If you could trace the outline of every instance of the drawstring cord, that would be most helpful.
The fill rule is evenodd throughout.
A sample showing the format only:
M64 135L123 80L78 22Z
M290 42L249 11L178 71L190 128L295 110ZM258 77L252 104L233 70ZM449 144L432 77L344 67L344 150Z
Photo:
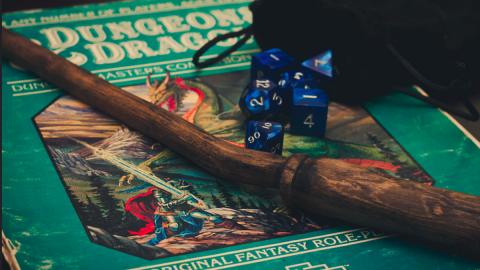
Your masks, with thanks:
M454 90L463 94L467 94L472 86L468 83L463 83L459 80L454 80L447 86L441 85L433 82L428 79L417 70L413 66L409 61L400 54L392 44L387 44L387 48L400 64L405 68L408 73L414 77L427 92L432 92L442 94L449 94L454 93ZM447 112L461 117L471 121L477 121L480 117L478 110L474 106L466 97L461 97L457 94L456 97L460 97L465 107L468 111L464 111L453 108L444 102L429 96L425 96L418 93L402 87L398 87L397 90L403 93L423 101L435 107L437 107Z
M254 33L251 25L238 31L219 35L202 46L194 55L192 61L197 68L204 68L212 65L220 61L246 43L246 42ZM408 73L414 77L427 92L431 92L443 94L449 94L455 91L465 94L471 89L471 85L467 84L462 84L460 80L455 80L450 83L450 85L446 86L435 83L428 79L416 69L413 66L406 58L404 58L392 44L388 43L386 47L394 57L405 69ZM447 112L461 117L471 121L477 121L480 117L480 115L478 111L468 99L462 97L462 101L467 111L460 110L452 107L436 98L430 96L426 96L402 87L395 87L398 91L423 101L433 106L441 109ZM221 41L240 36L244 36L233 45L218 55L213 58L200 62L200 57L206 53L211 48Z
M197 68L204 68L208 66L212 65L218 62L226 57L233 52L246 43L249 38L253 35L252 26L247 27L235 32L231 32L217 36L211 40L210 40L197 51L195 53L193 57L192 61ZM242 36L243 34L243 37L239 39L236 43L229 48L213 58L200 62L200 57L205 54L208 50L219 42L232 38Z
M409 88L397 87L396 90L402 93L423 101L433 106L441 109L451 114L459 116L467 120L473 121L477 121L480 116L478 111L468 99L463 100L463 104L468 112L467 112L453 108L447 104L437 99L432 98L428 96L425 96L417 92L413 91Z

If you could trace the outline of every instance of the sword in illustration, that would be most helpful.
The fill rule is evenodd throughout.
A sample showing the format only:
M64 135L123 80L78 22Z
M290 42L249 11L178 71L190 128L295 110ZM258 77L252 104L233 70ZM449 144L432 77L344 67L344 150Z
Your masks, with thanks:
M178 199L188 196L189 198L186 203L194 207L202 209L207 209L208 207L205 202L200 199L194 195L184 190L181 190L168 183L167 181L163 180L152 173L141 168L108 152L108 151L102 149L91 145L83 141L71 137L69 138L80 144L91 150L92 150L93 155L108 162L126 172L133 175L139 179L166 192L171 194L173 198Z

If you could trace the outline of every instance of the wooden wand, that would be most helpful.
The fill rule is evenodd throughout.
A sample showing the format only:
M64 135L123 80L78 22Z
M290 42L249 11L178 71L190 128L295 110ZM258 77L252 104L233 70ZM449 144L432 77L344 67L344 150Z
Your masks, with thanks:
M306 155L296 154L288 158L238 147L207 133L179 117L113 85L42 47L2 27L2 50L3 56L47 81L61 88L76 98L107 114L134 129L158 141L217 177L235 182L280 189L283 199L290 205L310 214L327 216L360 225L411 236L436 243L449 248L466 250L475 254L480 254L480 197L464 194L379 174L358 166L330 158L310 158Z

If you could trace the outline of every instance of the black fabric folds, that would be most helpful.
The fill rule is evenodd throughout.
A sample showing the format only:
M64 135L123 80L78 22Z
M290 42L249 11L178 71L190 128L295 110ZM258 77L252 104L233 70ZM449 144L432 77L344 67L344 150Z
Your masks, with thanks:
M479 116L477 111L467 98L474 93L474 80L480 78L480 1L472 0L329 0L298 0L294 1L258 0L251 3L250 8L254 17L252 25L240 31L220 36L209 42L194 55L194 63L199 67L205 67L222 59L245 43L252 34L261 49L281 48L300 62L329 49L333 50L333 61L335 78L329 90L330 99L346 103L358 103L397 90L423 100L435 106L470 120L477 120ZM238 43L217 57L200 63L200 56L216 43L225 39L240 36ZM422 97L417 93L404 90L414 84L418 85L428 93L428 97ZM465 103L465 112L448 107L449 100L456 100Z

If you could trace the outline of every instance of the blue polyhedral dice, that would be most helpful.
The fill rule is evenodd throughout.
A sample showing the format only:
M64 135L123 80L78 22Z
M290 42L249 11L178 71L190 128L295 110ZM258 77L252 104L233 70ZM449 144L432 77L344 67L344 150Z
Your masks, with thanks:
M253 55L251 62L251 80L257 79L268 78L275 80L277 80L282 72L286 70L294 61L294 59L280 49L274 48Z
M312 88L317 85L312 75L309 71L297 70L293 70L282 73L278 82L278 90L280 95L283 99L285 105L284 108L287 109L288 112L291 106L292 94L293 89L297 87Z
M248 121L247 126L245 140L245 147L249 149L253 149L261 151L273 153L281 155L283 146L283 138L284 134L282 125L278 123L274 122L254 121Z
M242 111L247 118L256 119L262 119L267 118L277 113L280 109L283 104L283 100L278 91L277 85L273 81L266 79L258 79L253 81L252 81L250 85L246 88L240 99L239 105Z
M312 71L316 74L323 78L329 79L333 78L334 73L333 75L332 54L332 50L328 50L314 57L307 60L302 63L302 66Z
M311 73L312 72L300 70L290 70L292 71L283 72L280 76L280 78L278 82L279 87L283 87L290 86L291 88L295 88L296 87L300 84L308 82L315 80L314 79Z
M313 88L307 89L303 88L293 88L293 94L290 132L293 134L308 136L312 136L323 137L325 133L328 109L328 98L326 93L322 90L318 88Z

